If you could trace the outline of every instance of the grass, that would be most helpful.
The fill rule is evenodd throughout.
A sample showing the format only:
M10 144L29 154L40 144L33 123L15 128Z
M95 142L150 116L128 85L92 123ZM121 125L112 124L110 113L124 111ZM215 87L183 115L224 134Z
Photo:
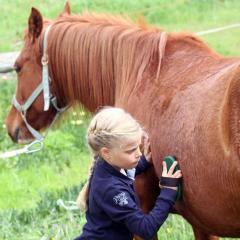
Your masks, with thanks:
M60 128L54 130L50 132L46 140L44 150L33 155L23 155L13 159L7 159L0 162L0 235L0 239L29 239L30 236L38 234L41 228L48 225L48 219L55 221L50 213L53 211L52 206L61 196L63 199L67 192L71 193L67 199L71 200L75 200L81 187L81 182L85 181L88 169L89 156L84 141L85 130L88 119L74 112L70 112L67 117L63 120ZM9 101L15 90L15 81L10 79L14 77L9 75L9 79L5 81L6 75L0 79L0 90L1 88L0 103L1 108L0 117L1 118L0 125L0 151L4 151L10 148L15 148L20 146L14 146L7 135L4 123L4 119L6 116L10 106ZM42 227L34 231L35 227L29 225L25 220L29 218L35 218L37 213L39 215L32 224L36 224ZM76 126L77 122L82 124ZM39 239L34 237L31 239Z
M84 139L85 131L89 118L73 110L69 112L67 117L54 129L50 131L46 141L44 150L32 155L24 155L16 158L0 161L0 240L10 239L25 240L34 240L39 239L43 240L72 239L78 235L85 220L84 216L77 211L67 211L59 207L56 203L59 198L66 200L74 200L87 176L89 156ZM140 0L136 1L118 0L71 0L73 13L79 13L84 10L128 15L135 20L143 16L149 24L163 28L169 31L189 31L196 32L230 24L238 22L240 2L236 0L208 0L175 0L171 1L161 0ZM33 0L12 0L6 1L0 0L1 7L0 24L0 52L20 50L22 45L21 39L23 30L27 25L27 19L30 13L31 6L37 7L46 18L56 18L63 8L65 1L61 0L56 1L50 0L41 1ZM10 108L10 100L15 90L15 75L1 75L0 80L0 152L12 148L20 147L12 144L6 132L4 120ZM240 29L235 29L204 36L204 40L219 53L226 55L240 56L239 47ZM191 227L179 216L171 215L159 232L160 239L188 240L193 239Z
M56 203L56 199L72 199L78 194L79 188L78 186L72 186L58 191L52 192L46 192L41 194L41 199L38 203L36 207L20 211L14 210L13 209L1 211L0 216L2 220L0 228L0 239L24 239L28 240L45 239L73 239L73 236L79 235L79 227L85 222L84 217L79 214L79 212L69 212L59 207Z
M79 13L85 10L99 12L103 12L127 15L136 20L142 16L149 24L163 28L167 31L188 31L197 32L239 22L238 13L240 6L240 2L237 0L186 0L176 0L172 1L160 0L138 0L133 1L123 0L94 0L90 1L84 0L72 0L71 5L74 14ZM6 3L4 0L0 0L1 7L2 11L0 17L0 52L18 50L21 48L21 39L23 30L27 25L27 20L32 6L38 8L45 18L56 18L63 8L65 0L54 1L52 0L39 1L35 0L10 0ZM240 56L239 44L240 28L217 33L202 37L216 50L222 54L227 55Z
M24 155L11 159L1 160L0 165L0 239L73 239L73 237L78 235L85 219L78 211L73 212L67 212L56 204L58 199L69 200L75 200L82 185L85 182L88 170L89 156L84 139L86 126L88 123L88 117L83 115L81 111L78 113L73 110L61 121L61 124L51 131L45 141L45 146L44 150L31 155ZM7 135L4 123L4 119L9 111L9 101L15 90L15 82L12 75L7 75L8 81L4 74L0 79L0 90L1 88L0 103L1 108L0 117L0 152L12 148L18 148L21 146L14 146Z
M86 177L88 158L89 158L87 154L79 153L79 156L76 158L71 158L71 161L69 161L69 166L62 164L58 164L55 162L49 163L35 164L35 166L30 167L19 170L15 168L13 169L5 169L5 171L0 173L0 190L1 188L0 197L0 209L24 209L33 208L37 206L37 202L41 200L39 193L58 190L79 183L84 179L79 179L79 175L83 173Z

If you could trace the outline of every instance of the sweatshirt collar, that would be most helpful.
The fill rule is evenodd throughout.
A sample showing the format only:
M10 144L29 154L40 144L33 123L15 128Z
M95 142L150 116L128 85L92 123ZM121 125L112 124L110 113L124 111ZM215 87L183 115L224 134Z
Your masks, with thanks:
M104 160L104 159L99 157L97 161L96 169L99 169L101 172L103 169L112 175L116 176L117 177L126 182L128 182L132 183L133 181L134 180L130 178L122 173L116 169L111 165Z

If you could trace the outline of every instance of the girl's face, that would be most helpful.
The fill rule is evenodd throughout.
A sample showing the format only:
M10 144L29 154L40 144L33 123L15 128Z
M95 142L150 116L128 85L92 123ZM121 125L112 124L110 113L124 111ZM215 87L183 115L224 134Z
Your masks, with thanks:
M114 148L112 149L108 149L108 153L105 157L104 159L111 165L117 169L130 169L136 167L140 158L142 154L140 151L139 147L141 143L141 138L137 139L139 140L133 141L129 141L119 147Z

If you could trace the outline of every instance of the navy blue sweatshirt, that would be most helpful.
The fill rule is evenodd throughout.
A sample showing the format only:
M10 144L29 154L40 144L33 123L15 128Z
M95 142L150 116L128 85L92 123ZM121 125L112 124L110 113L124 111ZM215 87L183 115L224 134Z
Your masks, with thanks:
M95 240L99 239L104 240L133 240L133 235L137 235L145 239L149 239L156 233L167 217L171 208L175 202L177 192L171 189L163 188L156 201L155 207L148 214L144 214L139 207L139 201L134 190L133 184L134 180L123 174L114 168L105 161L100 158L95 167L92 179L90 185L88 208L86 215L87 223L84 225L81 236L74 240ZM144 157L142 157L136 169L136 175L144 171L148 168L149 164Z

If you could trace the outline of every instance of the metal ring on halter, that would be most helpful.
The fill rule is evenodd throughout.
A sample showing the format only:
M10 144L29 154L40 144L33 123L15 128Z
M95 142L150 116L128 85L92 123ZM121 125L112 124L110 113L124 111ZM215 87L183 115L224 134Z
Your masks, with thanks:
M31 153L36 152L42 149L43 147L43 142L44 141L36 140L34 141L28 145L26 147L26 153ZM35 145L39 145L39 147L37 148L35 148ZM32 148L34 147L34 149L30 149Z
M6 159L5 158L15 157L21 154L26 153L31 153L36 152L42 149L43 147L43 141L37 140L34 141L28 145L20 149L9 151L4 153L0 153L0 158ZM37 145L35 144L39 144L39 147L37 148L33 145ZM32 148L34 147L34 149L30 149Z
M45 52L41 59L41 62L43 66L48 64L48 56Z

